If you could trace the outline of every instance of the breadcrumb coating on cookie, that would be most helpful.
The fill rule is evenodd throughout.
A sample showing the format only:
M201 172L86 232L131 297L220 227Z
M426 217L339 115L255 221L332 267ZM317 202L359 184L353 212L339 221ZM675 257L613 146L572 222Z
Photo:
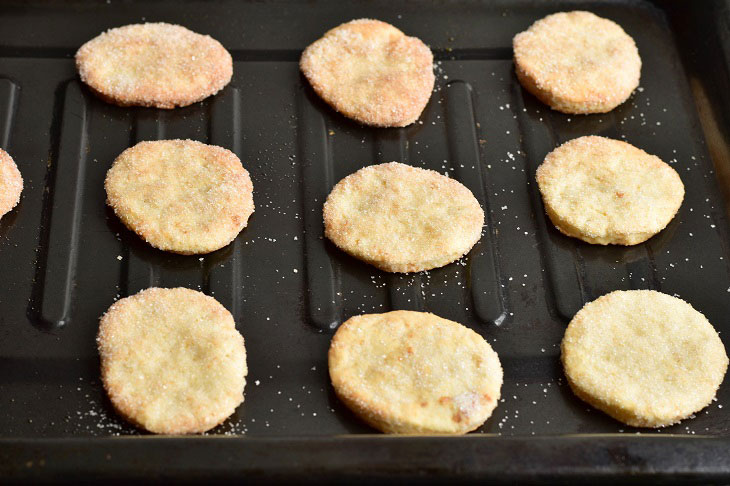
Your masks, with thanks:
M228 245L246 225L254 210L252 181L237 156L227 149L190 140L164 140L141 142L123 152L115 161L108 173L105 182L108 203L125 225L153 246L162 250L183 254L209 253Z
M19 203L21 194L23 189L23 180L20 172L11 156L0 148L0 218L10 211Z
M480 335L460 324L428 313L409 311L395 311L382 314L367 314L353 317L341 325L332 340L328 357L330 375L336 394L354 412L372 426L386 433L405 434L464 434L479 427L490 417L499 400L503 374L498 356Z
M104 386L114 407L125 419L151 432L161 434L183 434L204 432L223 422L242 403L247 372L246 355L243 337L236 329L232 315L213 298L193 290L182 288L149 288L113 304L101 318L97 339L101 362L101 375Z
M348 176L335 185L325 202L323 212L326 237L344 251L385 271L394 272L416 272L443 266L456 260L468 252L479 240L484 222L484 213L474 195L460 183L437 172L394 162L366 167Z
M514 58L517 77L526 90L557 111L573 114L604 113L610 111L625 101L639 85L641 66L638 50L632 38L615 22L584 11L573 11L553 14L537 21L527 30L516 35L513 40Z
M215 94L230 82L233 73L231 55L219 42L209 36L198 34L178 25L163 23L143 23L110 29L84 44L76 53L76 64L81 80L105 101L122 106L134 105L169 109L189 105Z
M716 331L706 318L681 299L648 289L611 292L584 306L570 322L561 344L562 360L569 384L577 396L616 419L629 425L639 427L659 427L671 425L692 415L705 407L713 400L726 372L728 359L725 348Z
M558 230L567 235L595 244L634 245L645 241L665 228L676 214L684 198L684 186L676 171L657 157L649 154L625 142L597 136L587 136L568 141L548 154L536 173L537 182L549 217Z
M418 118L428 102L434 87L433 56L429 48L419 39L407 36L391 25L377 20L359 19L345 23L326 32L324 36L306 48L300 59L300 68L318 95L333 108L344 115L367 125L386 127L402 127L411 124Z

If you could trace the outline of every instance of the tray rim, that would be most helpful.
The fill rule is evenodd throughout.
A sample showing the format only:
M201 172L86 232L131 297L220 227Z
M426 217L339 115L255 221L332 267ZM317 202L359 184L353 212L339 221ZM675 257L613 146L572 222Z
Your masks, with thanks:
M167 481L172 479L230 481L265 479L279 481L299 479L315 482L339 479L362 480L403 480L432 481L446 478L467 481L515 481L519 483L554 481L608 481L620 474L626 482L639 482L651 479L673 482L730 480L730 463L726 461L730 438L701 436L604 434L526 437L504 437L477 435L454 437L422 436L387 436L368 434L353 436L321 437L237 437L203 436L186 437L144 436L104 438L16 439L0 439L0 477L19 482L27 482L50 479L71 482L81 479ZM675 454L667 454L668 443ZM597 464L596 458L608 459ZM490 460L476 460L477 455ZM681 455L691 449L692 455ZM552 466L545 469L548 460Z

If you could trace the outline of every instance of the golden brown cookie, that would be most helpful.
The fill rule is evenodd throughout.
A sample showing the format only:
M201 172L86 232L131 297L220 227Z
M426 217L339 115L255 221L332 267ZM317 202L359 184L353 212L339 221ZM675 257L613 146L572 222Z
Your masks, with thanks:
M385 271L394 272L415 272L443 266L456 260L468 252L479 240L484 222L484 214L474 195L462 184L436 172L393 162L363 168L345 178L335 185L324 205L325 236L346 252Z
M341 25L330 30L321 38L306 48L300 60L300 68L318 95L337 111L348 117L368 125L387 127L402 127L411 124L418 118L428 102L434 85L433 58L431 51L421 40L407 36L392 25L377 20L359 19Z
M128 228L135 232L156 248L182 254L196 254L212 252L229 244L245 226L254 209L251 179L236 155L227 149L190 140L143 141L124 151L114 162L106 177L105 186L108 203Z
M648 239L665 228L678 211L684 196L684 186L676 171L657 157L649 154L625 142L597 136L587 136L578 138L565 143L549 153L537 171L536 177L547 213L556 228L566 235L578 238L589 243L602 244L635 245Z
M515 67L517 76L523 87L552 108L565 113L583 114L608 112L626 100L639 85L641 62L637 48L633 40L618 24L585 11L573 11L553 14L535 22L529 29L516 35L513 41Z
M659 427L674 424L706 407L713 399L729 365L725 348L716 331L703 315L682 300L659 292L646 290L611 292L584 306L571 321L562 340L562 360L569 384L577 396L616 419L629 425L639 427Z
M428 313L408 311L395 311L382 314L367 314L353 317L341 325L332 340L328 357L330 375L335 392L344 403L368 424L386 433L407 434L464 434L479 427L490 417L499 400L503 374L498 356L481 336L460 324Z
M225 421L243 401L243 394L247 372L244 339L236 329L232 315L213 298L193 290L182 288L149 288L113 304L101 319L97 340L101 361L101 375L104 386L114 407L125 419L153 433L166 434L202 433Z
M162 108L172 108L189 105L215 94L230 82L232 75L232 57L220 43L209 36L197 34L181 26L164 23L145 23L128 25L108 30L83 45L76 54L76 64L82 81L104 100L122 106L135 105Z
M23 187L23 179L15 163L10 155L0 148L0 218L14 208L19 203L21 194Z

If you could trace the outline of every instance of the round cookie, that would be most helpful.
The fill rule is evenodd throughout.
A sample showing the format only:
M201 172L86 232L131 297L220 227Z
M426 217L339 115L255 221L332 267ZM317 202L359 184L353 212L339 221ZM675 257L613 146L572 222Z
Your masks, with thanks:
M434 86L433 56L429 48L419 39L407 36L392 25L377 20L359 19L345 23L326 32L324 36L306 48L300 59L300 68L318 95L333 108L344 115L367 125L386 127L403 127L415 122L427 104Z
M659 427L674 424L706 407L713 399L727 369L728 361L724 346L716 331L703 315L682 300L659 292L646 290L614 291L585 305L574 317L566 330L561 346L563 363L568 382L577 396L621 422L638 427Z
M166 434L202 433L225 421L243 401L243 394L247 372L244 339L236 329L232 315L213 298L193 290L182 288L149 288L113 304L101 319L97 339L101 362L101 375L104 386L114 407L125 419L153 433Z
M558 230L567 235L595 244L634 245L645 241L666 227L678 210L684 197L684 186L676 171L657 157L649 154L625 142L597 136L587 136L568 141L548 154L536 173L537 182L549 217Z
M632 38L615 22L584 11L574 11L553 14L535 22L529 29L516 35L513 40L514 58L517 77L525 89L555 110L572 114L606 113L624 102L639 85L641 62L637 48Z
M123 106L135 105L168 109L192 104L216 93L230 82L232 75L232 57L220 43L209 36L195 33L181 26L164 23L143 23L110 29L84 44L76 53L76 65L82 81L107 102Z
M479 427L490 417L499 400L503 374L498 356L481 336L462 325L428 313L409 311L394 311L382 314L367 314L353 317L340 326L332 340L328 356L330 377L337 396L364 421L383 432L401 434L464 434Z
M323 209L325 236L346 252L385 271L392 272L415 272L443 266L456 260L469 251L479 239L484 221L484 214L474 195L461 183L433 171L393 162L362 168L338 182L327 198Z
M10 155L0 148L0 218L14 208L19 203L21 194L23 187L23 179L15 163Z
M248 219L254 210L251 179L236 155L227 149L190 140L164 140L141 142L123 152L114 162L105 179L107 202L127 227L138 234L153 246L162 250L183 254L198 254L212 252L229 244L247 224Z

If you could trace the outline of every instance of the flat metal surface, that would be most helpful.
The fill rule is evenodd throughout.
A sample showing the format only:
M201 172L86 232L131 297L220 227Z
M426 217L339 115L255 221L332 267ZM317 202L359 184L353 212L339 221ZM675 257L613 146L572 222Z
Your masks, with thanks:
M12 155L26 180L21 205L0 220L0 472L16 479L46 478L62 471L96 477L133 476L145 471L156 479L251 472L279 477L308 473L354 477L387 476L538 479L550 476L681 473L674 479L705 479L728 473L730 462L721 452L730 444L730 388L722 386L715 402L692 419L656 432L625 427L575 398L563 380L558 347L568 320L585 303L615 289L653 289L679 296L704 313L725 339L730 332L730 235L723 192L727 144L722 136L713 137L708 153L708 116L696 92L704 84L688 75L666 11L643 1L389 2L112 2L25 2L0 4L0 145ZM210 434L232 435L228 438L149 438L114 415L100 384L95 339L99 317L115 300L150 286L186 286L214 296L232 312L247 344L249 375L244 405ZM393 309L425 310L465 324L484 336L499 354L506 375L501 400L491 419L468 438L424 439L376 436L336 400L328 381L326 353L334 328L352 315ZM480 241L464 259L443 268L412 275L387 274L345 255L323 238L321 206L333 184L363 166L395 160L449 174L469 187L486 210L487 224ZM103 179L115 156L139 140L190 138L232 149L252 175L256 210L247 227L230 246L205 256L180 256L157 251L128 231L105 205ZM644 244L629 248L593 246L559 235L545 215L533 175L546 154L563 141L590 133L623 139L663 159L678 171L687 189L684 204L668 228ZM320 101L297 70L300 51L334 25L360 16L385 20L432 46L436 60L437 88L418 123L403 129L369 129L343 118ZM234 57L234 80L221 93L198 104L171 111L110 106L91 95L77 78L72 57L78 46L107 28L142 21L174 22L219 39ZM513 73L511 38L547 13L582 8L617 21L636 41L643 61L641 87L626 103L606 115L572 116L555 113L522 90ZM164 465L183 447L197 452L186 459L193 473ZM441 451L443 463L429 468L424 450ZM522 457L531 459L529 476L517 474ZM660 454L689 456L690 460L668 463ZM377 457L378 449L399 451L397 456ZM578 455L565 463L565 453Z

